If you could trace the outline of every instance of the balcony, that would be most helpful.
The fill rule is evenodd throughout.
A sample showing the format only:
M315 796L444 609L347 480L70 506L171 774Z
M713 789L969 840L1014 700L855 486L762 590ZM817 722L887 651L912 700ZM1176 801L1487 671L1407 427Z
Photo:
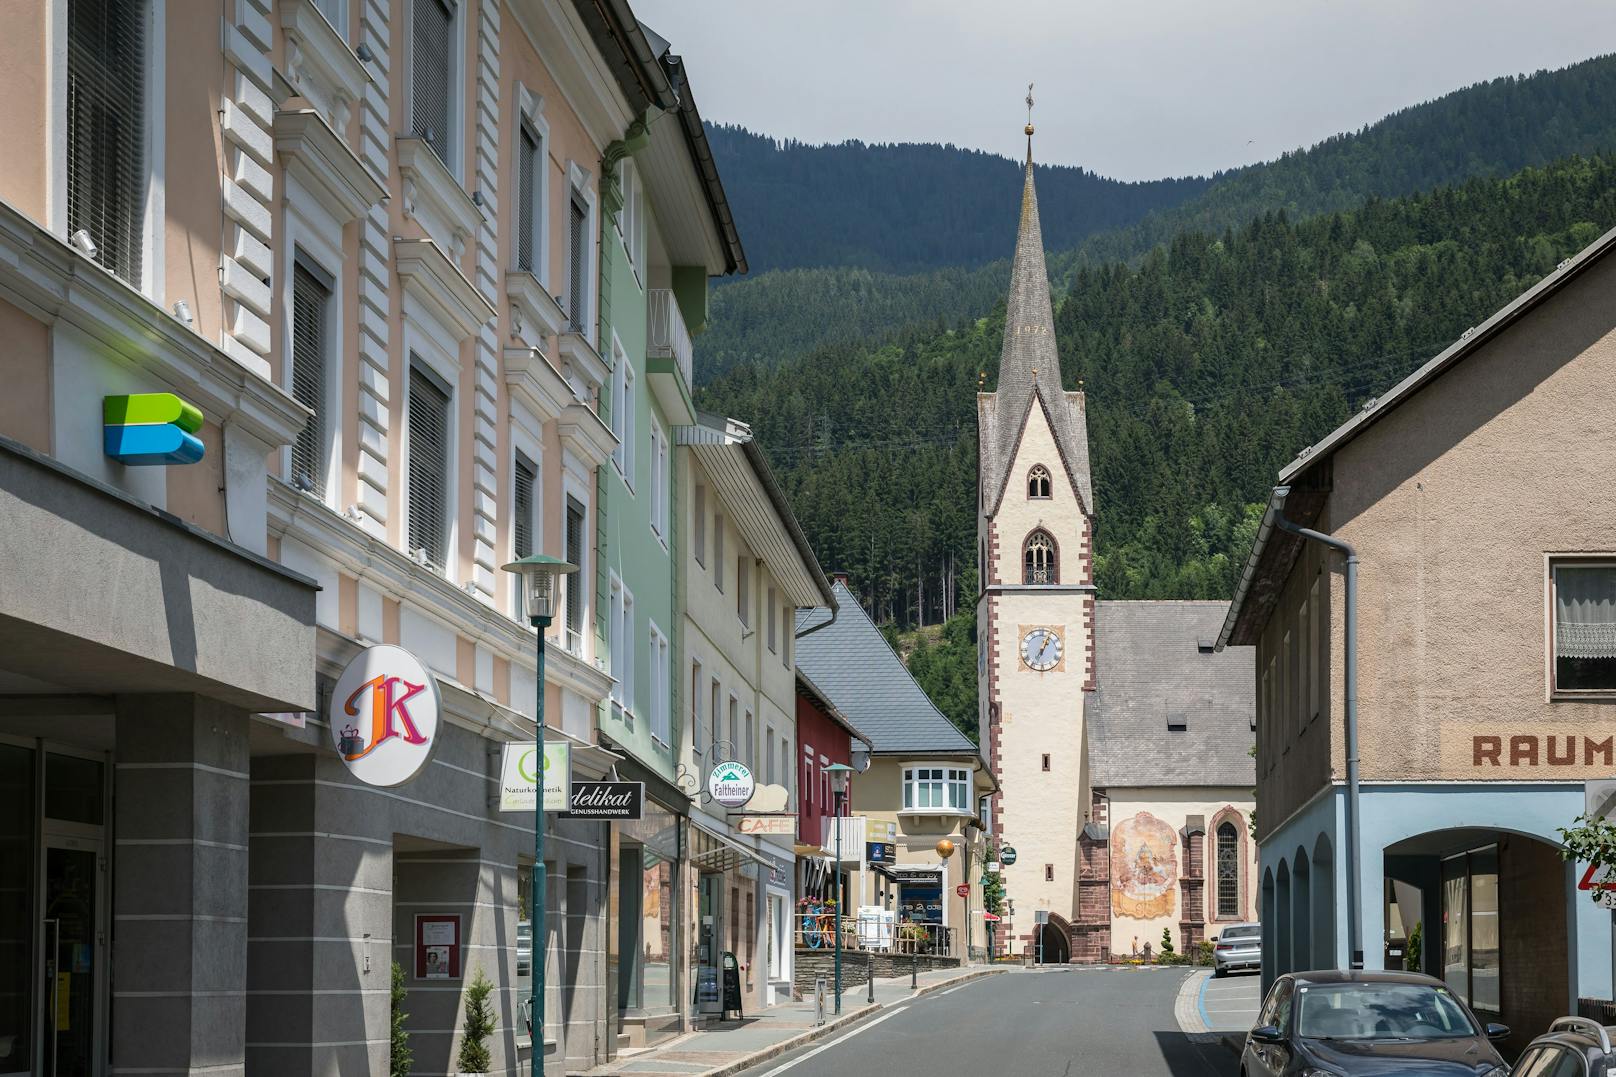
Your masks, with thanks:
M672 289L648 289L648 328L647 367L652 391L664 411L676 425L687 425L696 421L690 392L693 381L693 343Z

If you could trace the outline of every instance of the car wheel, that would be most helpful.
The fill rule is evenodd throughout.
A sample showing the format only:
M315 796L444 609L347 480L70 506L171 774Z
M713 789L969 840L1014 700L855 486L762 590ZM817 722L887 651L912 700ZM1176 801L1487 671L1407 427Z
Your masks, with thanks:
M1213 971L1213 978L1223 978L1226 974L1226 970L1221 967L1215 967Z

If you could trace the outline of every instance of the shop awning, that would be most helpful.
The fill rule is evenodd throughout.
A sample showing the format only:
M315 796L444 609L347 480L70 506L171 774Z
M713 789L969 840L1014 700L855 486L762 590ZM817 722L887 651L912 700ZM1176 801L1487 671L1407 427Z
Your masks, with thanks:
M692 814L690 821L694 828L713 840L717 844L705 850L692 852L691 860L700 870L715 871L727 870L748 862L768 868L768 860L725 833L718 826L703 822L699 816Z

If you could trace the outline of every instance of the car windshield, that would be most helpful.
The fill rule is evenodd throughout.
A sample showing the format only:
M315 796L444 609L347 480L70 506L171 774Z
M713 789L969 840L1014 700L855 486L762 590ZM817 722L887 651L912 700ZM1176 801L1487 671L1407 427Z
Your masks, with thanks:
M1219 941L1230 941L1242 939L1256 939L1260 937L1260 927L1254 926L1231 927L1222 931L1219 937Z
M1386 983L1353 983L1334 985L1307 985L1298 987L1297 1034L1301 1038L1378 1040L1382 1039L1423 1040L1474 1036L1479 1034L1463 1008L1446 988L1420 984Z

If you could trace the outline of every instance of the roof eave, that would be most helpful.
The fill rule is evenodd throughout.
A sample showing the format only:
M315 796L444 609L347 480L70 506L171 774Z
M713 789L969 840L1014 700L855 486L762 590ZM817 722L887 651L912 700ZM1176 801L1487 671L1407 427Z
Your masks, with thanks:
M797 668L795 672L798 680L812 697L832 720L843 728L855 739L861 742L874 754L874 745L870 738L858 730L845 715L829 699L825 692L801 669Z
M1272 491L1251 550L1215 645L1215 651L1222 651L1231 641L1251 584L1256 577L1270 536L1276 525L1276 519L1283 514L1284 503L1289 494L1289 486L1276 486ZM1243 645L1251 641L1241 639L1235 645Z

